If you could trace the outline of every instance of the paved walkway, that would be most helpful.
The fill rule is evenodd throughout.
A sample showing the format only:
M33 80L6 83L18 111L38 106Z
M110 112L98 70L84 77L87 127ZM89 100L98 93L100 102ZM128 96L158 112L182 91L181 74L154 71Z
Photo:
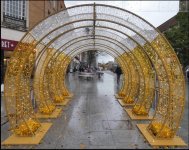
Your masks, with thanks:
M64 109L62 114L59 118L55 119L41 120L43 123L48 121L53 123L53 125L47 133L42 141L40 145L34 146L7 146L2 148L26 148L59 149L67 148L74 149L98 149L106 148L117 149L136 149L134 148L146 149L151 148L136 127L136 123L143 123L148 121L131 121L127 114L117 101L115 100L114 95L117 89L116 82L116 78L110 73L105 73L103 78L99 79L89 80L79 80L76 74L70 74L68 78L69 83L68 86L74 94L74 98L70 102ZM187 143L188 140L188 106L185 114L179 134ZM1 127L1 141L7 138L10 133L6 130L8 130L8 122Z

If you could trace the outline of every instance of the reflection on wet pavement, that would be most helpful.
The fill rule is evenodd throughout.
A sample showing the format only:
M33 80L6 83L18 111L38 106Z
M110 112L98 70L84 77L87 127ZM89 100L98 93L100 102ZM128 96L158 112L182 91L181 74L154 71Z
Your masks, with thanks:
M31 148L38 149L36 148L48 149L52 148L61 149L67 148L74 149L104 149L102 148L111 149L133 149L138 148L142 149L151 148L138 130L136 126L137 123L148 123L148 121L131 121L127 114L117 101L115 100L114 95L118 88L116 84L116 79L114 75L110 72L106 72L103 78L99 79L98 78L91 80L78 79L77 74L70 74L67 78L67 84L70 90L74 95L73 99L69 103L67 106L64 106L62 114L59 118L55 119L47 119L54 124L47 133L41 143L41 144L34 146L29 146L25 145L19 146L3 146L3 148ZM179 132L181 137L187 142L188 138L188 131L186 132L188 125L187 119L188 109L183 120L187 122L182 123L183 126ZM8 123L1 126L1 141L7 138L10 134L8 131L9 125ZM47 120L41 118L41 122L47 122Z

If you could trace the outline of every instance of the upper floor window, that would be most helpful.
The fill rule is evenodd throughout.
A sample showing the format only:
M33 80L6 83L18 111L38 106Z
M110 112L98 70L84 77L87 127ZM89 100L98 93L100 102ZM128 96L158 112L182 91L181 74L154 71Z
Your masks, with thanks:
M19 30L25 31L26 29L26 22L27 18L26 11L26 0L5 0L7 1L2 1L3 5L3 22L2 20L1 25L5 27L14 29Z
M3 14L6 16L8 16L19 19L26 20L26 0L21 0L17 1L13 0L5 0L7 1L3 1Z

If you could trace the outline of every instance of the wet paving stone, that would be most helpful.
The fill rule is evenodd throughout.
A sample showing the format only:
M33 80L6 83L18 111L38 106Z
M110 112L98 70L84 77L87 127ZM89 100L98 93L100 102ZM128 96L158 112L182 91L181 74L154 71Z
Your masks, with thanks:
M66 78L66 83L69 89L74 95L73 99L69 103L68 105L63 107L62 114L56 119L40 119L41 122L52 122L53 124L39 145L31 145L5 146L1 146L1 148L12 149L152 149L147 142L145 142L143 135L139 131L136 126L137 123L148 123L148 121L134 121L130 120L127 114L115 98L114 95L119 88L116 83L116 79L114 74L107 71L102 79L98 80L98 78L93 80L82 80L78 79L77 74L69 74ZM186 101L184 115L178 135L186 142L188 142L188 98ZM9 123L5 123L7 124L1 125L1 142L11 135L11 131L8 131L9 127ZM1 100L1 114L5 115L5 112L3 100ZM187 96L189 94L186 92Z

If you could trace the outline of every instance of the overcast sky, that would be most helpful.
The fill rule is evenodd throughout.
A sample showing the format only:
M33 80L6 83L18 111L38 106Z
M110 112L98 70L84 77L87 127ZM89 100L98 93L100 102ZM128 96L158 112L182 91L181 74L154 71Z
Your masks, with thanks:
M130 11L140 16L145 19L149 22L156 27L157 27L169 19L177 14L179 10L179 0L177 2L176 0L172 1L77 1L71 0L73 1L67 1L65 0L65 3L66 7L83 4L94 3L104 4L111 5L125 9ZM103 57L98 58L98 61L102 62L103 60L105 64L108 60L113 60L113 58L112 57L101 56Z

